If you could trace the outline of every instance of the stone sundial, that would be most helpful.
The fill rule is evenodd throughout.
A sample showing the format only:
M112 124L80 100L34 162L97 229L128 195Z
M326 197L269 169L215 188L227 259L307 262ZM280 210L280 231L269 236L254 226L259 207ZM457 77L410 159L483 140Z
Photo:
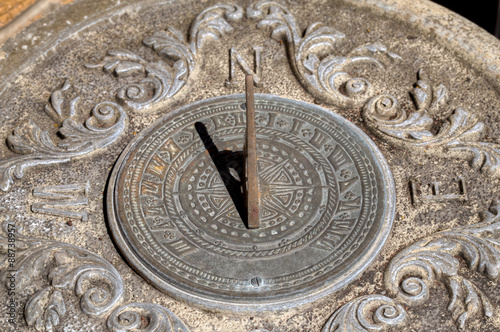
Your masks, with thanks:
M4 307L0 311L0 327L32 331L86 330L135 331L368 331L394 329L401 331L494 331L500 329L498 279L500 267L500 225L498 221L500 162L498 103L499 41L462 18L429 2L344 1L284 2L88 1L69 5L37 22L4 45L0 51L0 132L6 140L0 148L0 209L4 233L0 234Z
M109 211L112 234L125 256L138 272L162 289L176 296L216 308L241 311L277 309L292 306L342 287L360 273L379 250L389 231L394 209L394 185L385 161L376 147L363 133L343 119L316 106L268 95L256 95L255 105L258 122L256 127L258 180L260 185L260 227L252 229L248 228L243 194L238 185L245 174L231 176L230 169L244 174L245 112L242 108L246 103L240 94L205 100L189 105L151 125L150 130L143 131L123 153L111 178L107 203L115 208ZM309 139L303 140L306 131L311 133Z

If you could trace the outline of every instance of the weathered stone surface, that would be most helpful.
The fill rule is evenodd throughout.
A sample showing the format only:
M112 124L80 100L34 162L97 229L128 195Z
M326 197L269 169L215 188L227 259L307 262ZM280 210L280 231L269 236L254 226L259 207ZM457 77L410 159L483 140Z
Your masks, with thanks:
M427 1L374 1L255 2L245 1L219 6L216 1L77 1L29 27L0 48L0 136L5 139L0 147L0 214L5 228L0 238L3 277L0 297L13 306L18 330L120 330L149 328L206 331L366 331L394 327L401 331L495 331L500 329L498 274L500 258L498 220L500 149L498 82L500 75L499 41L459 16ZM110 235L106 191L111 171L122 150L155 120L183 106L210 98L243 92L243 69L257 74L256 92L316 104L341 116L371 137L386 160L395 182L395 213L391 233L379 254L356 281L323 298L285 310L241 315L230 310L202 309L188 301L174 299L148 283L121 256ZM15 329L8 321L10 307L0 307L0 326ZM304 132L301 139L308 142L313 138ZM12 279L9 269L20 271ZM259 57L260 68L253 67Z

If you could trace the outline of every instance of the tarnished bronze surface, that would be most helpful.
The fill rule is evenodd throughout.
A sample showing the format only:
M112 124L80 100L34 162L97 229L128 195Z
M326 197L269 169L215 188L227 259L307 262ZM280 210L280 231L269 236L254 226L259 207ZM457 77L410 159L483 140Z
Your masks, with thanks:
M258 175L262 194L260 227L247 229L243 193L245 132L249 129L245 122L248 105L242 95L221 97L188 105L164 117L140 133L121 155L111 176L107 201L111 231L119 248L138 273L173 296L208 307L234 311L258 311L291 307L316 299L341 288L362 272L379 251L390 231L394 212L394 185L387 164L373 142L357 128L342 118L317 106L267 95L257 95L255 102Z

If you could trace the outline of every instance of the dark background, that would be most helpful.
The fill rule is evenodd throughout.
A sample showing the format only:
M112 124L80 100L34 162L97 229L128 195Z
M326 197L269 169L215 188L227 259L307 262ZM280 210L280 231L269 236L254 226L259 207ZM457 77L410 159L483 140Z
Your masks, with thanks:
M467 0L431 0L465 17L497 37L500 38L499 9L500 0L477 0L473 1Z

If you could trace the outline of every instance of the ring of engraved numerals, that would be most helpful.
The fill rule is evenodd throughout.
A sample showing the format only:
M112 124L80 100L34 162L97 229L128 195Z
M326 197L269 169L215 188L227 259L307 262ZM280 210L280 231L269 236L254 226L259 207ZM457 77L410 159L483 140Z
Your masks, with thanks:
M340 121L329 113L308 110L297 104L275 97L259 96L256 101L258 167L261 196L261 227L255 230L246 229L233 194L239 195L244 173L243 149L245 130L244 99L220 97L208 103L194 104L180 110L151 126L131 146L121 161L114 192L114 207L120 231L126 234L127 244L146 266L167 282L178 284L181 289L211 298L230 296L239 299L254 298L257 293L264 299L282 295L272 293L285 289L292 296L299 294L302 287L334 281L331 277L356 262L358 253L372 241L369 234L378 236L386 212L380 212L379 198L386 185L379 174L377 162ZM256 268L262 259L266 259L267 269ZM207 137L203 137L196 124L205 128ZM229 266L239 266L234 272Z

